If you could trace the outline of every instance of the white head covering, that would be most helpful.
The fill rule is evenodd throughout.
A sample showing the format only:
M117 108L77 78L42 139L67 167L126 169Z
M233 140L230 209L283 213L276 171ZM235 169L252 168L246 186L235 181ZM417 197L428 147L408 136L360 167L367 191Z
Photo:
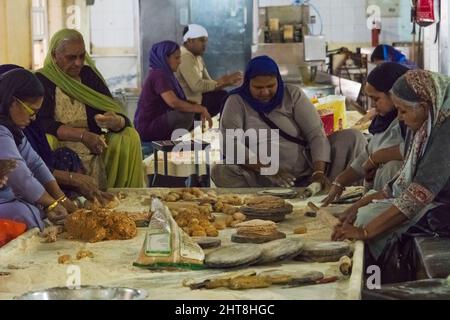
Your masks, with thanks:
M183 37L183 42L187 42L190 39L194 39L202 37L208 37L208 35L207 31L203 26L196 24L192 24L188 25L188 31Z

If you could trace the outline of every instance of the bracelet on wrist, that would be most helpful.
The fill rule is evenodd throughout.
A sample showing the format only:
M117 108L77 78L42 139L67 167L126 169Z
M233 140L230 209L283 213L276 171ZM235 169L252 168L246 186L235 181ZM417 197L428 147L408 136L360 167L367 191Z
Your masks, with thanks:
M45 212L48 213L55 209L59 204L59 203L60 202L56 201L54 202L45 209Z
M83 131L80 136L80 142L83 142L84 136L84 135L86 131Z
M332 184L333 185L341 189L345 190L345 186L340 183L336 181L333 181Z
M60 202L61 204L67 201L68 200L70 200L66 197L68 196L64 196L57 200L59 204Z
M320 174L323 175L326 173L323 171L318 170L318 171L313 172L312 176L315 176Z
M373 160L372 155L369 155L368 159L374 167L378 167L378 164Z

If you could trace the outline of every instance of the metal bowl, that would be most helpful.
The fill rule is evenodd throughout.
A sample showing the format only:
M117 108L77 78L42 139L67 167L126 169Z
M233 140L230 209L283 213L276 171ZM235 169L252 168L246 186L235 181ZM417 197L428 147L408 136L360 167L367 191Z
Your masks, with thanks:
M30 292L18 297L15 297L16 300L142 300L146 298L148 294L145 290L141 290L129 288L93 286L82 286L78 289L70 289L66 287L51 288L46 290Z

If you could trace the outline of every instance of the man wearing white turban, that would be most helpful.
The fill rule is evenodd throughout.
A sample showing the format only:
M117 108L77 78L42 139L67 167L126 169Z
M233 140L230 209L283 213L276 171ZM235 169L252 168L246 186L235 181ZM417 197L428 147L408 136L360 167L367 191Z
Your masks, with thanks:
M224 98L227 96L227 92L223 89L227 87L239 84L242 80L242 72L235 72L229 75L225 75L217 80L213 80L207 71L205 63L202 57L206 49L208 38L208 32L203 26L196 24L191 24L184 28L183 37L183 45L181 48L181 63L176 74L177 78L181 85L188 100L202 105L206 107L211 115L214 116L218 114L223 103Z

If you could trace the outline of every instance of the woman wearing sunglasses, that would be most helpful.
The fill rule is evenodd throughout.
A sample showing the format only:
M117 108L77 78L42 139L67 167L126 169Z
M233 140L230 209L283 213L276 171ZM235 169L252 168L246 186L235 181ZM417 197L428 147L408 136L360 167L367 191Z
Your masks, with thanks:
M38 79L30 72L22 69L18 69L6 73L0 76L0 159L10 159L15 160L16 166L8 175L8 183L0 191L0 219L6 219L25 223L29 229L37 227L43 230L44 226L43 219L48 218L53 224L63 224L68 212L75 210L75 205L64 195L52 174L44 162L34 150L22 132L36 117L43 100L44 90Z
M86 175L87 172L81 160L73 150L65 147L52 150L48 142L46 135L37 121L33 121L22 131L32 147L42 159L50 170L63 191L69 198L74 199L80 196L80 195L91 201L97 201L104 205L114 199L114 195L100 190L96 181L93 177ZM0 65L0 76L5 73L17 69L24 69L17 65L8 64L6 65ZM16 98L18 103L29 113L31 119L37 117L35 111L24 102Z

